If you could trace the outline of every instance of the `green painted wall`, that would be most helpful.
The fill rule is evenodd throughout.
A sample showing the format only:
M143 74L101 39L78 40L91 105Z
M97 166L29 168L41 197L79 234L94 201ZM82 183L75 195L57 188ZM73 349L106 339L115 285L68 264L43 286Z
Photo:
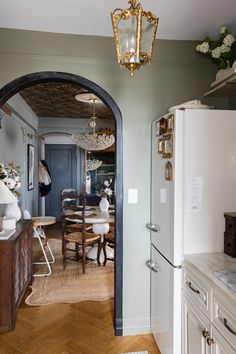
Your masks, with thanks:
M149 332L150 282L149 269L144 265L150 254L150 237L149 232L145 230L145 224L150 220L150 193L151 123L154 119L167 112L167 108L182 102L193 99L201 99L203 103L208 103L219 108L228 108L228 100L203 99L203 94L208 90L210 82L214 80L216 69L207 59L199 56L195 52L195 43L184 41L164 41L158 40L155 47L153 63L136 73L134 78L130 79L128 71L121 69L117 63L115 58L113 38L106 38L57 34L28 31L1 29L0 34L0 81L2 85L24 74L48 70L67 72L77 74L92 80L102 87L110 94L120 107L123 117L124 153L123 157L124 167L124 282L123 290L124 298L124 334ZM127 203L127 194L128 188L138 188L138 204L132 205Z

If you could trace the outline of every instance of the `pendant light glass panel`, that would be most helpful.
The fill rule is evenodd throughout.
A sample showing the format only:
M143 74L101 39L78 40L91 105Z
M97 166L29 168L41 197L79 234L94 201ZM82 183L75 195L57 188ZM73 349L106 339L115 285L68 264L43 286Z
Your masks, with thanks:
M154 40L156 33L156 27L154 22L152 21L153 22L148 21L147 17L145 15L143 16L142 17L142 24L141 43L141 53L146 53L148 56L148 61L151 61L152 52L153 48Z
M126 20L121 19L117 24L119 33L119 43L121 58L121 62L138 62L138 59L136 54L137 44L137 40L136 36L137 30L137 20L136 16L132 16Z

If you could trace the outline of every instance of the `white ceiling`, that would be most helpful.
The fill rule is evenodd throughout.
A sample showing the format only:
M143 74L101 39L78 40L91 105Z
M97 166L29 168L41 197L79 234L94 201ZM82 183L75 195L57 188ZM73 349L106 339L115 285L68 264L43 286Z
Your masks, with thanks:
M104 36L113 36L112 32L110 16L110 12L119 7L124 8L128 8L128 0L0 0L0 27L63 33ZM207 35L217 39L220 25L227 25L232 33L236 34L236 0L141 0L144 10L150 10L156 14L160 19L157 37L163 39L190 40L198 40L202 39Z

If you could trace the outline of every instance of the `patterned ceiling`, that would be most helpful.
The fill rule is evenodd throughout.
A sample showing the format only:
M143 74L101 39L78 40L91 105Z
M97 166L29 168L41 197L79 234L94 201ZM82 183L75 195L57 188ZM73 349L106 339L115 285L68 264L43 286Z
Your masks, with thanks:
M93 114L93 106L91 103L87 103L81 102L75 99L75 94L87 92L85 89L79 88L70 84L60 83L43 83L25 89L20 92L20 94L27 103L36 114L39 117L68 118L90 118ZM96 117L100 119L111 119L112 115L109 109L102 103L98 103L96 106Z

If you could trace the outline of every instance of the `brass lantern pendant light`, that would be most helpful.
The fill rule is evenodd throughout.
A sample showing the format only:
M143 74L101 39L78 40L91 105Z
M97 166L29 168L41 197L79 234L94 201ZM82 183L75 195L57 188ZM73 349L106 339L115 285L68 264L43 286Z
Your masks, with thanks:
M115 44L118 61L122 67L126 67L130 72L131 78L134 74L134 70L139 69L141 66L151 62L154 42L156 35L159 18L154 15L150 12L144 12L139 0L129 0L130 8L124 10L120 9L115 9L111 15L113 28L115 39Z

